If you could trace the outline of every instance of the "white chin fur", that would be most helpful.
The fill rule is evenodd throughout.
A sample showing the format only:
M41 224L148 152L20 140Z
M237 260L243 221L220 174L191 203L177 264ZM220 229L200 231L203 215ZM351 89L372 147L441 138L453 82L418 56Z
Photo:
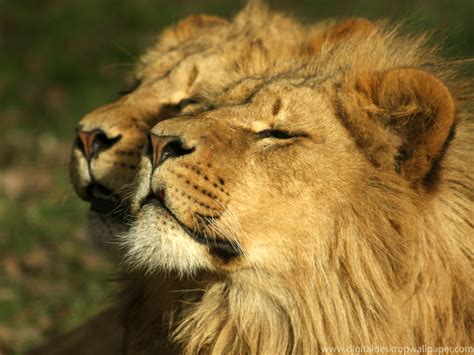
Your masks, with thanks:
M128 231L120 236L120 242L124 249L125 262L129 267L144 270L149 273L159 270L176 272L182 275L190 275L195 273L200 270L212 268L209 257L205 247L195 241L178 225L174 219L165 212L159 208L150 204L143 207L139 213L137 218Z
M117 237L129 230L129 226L97 212L93 211L89 211L87 219L87 234L90 240L94 243L97 248L110 254L115 256L117 249Z

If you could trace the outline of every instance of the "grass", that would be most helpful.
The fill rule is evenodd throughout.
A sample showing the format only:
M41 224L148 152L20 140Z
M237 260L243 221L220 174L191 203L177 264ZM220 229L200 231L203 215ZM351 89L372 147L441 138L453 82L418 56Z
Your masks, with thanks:
M114 264L96 251L85 236L84 225L87 206L75 196L68 182L67 163L75 125L83 114L91 109L114 99L132 65L160 29L193 12L205 12L223 15L235 13L242 4L221 0L182 1L118 0L23 0L19 2L0 0L0 336L0 353L20 353L52 336L68 330L107 305L113 286L107 281L114 273ZM298 14L307 21L328 17L354 16L387 17L406 20L412 29L438 30L446 40L448 55L465 58L474 56L474 24L471 20L474 4L471 0L444 1L412 0L391 1L333 0L272 1L277 6Z

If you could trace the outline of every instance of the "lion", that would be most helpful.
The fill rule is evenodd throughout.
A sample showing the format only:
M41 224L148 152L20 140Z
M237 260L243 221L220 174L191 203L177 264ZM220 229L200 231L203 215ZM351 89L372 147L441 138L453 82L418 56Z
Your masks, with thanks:
M126 198L140 159L141 152L149 129L157 123L195 105L199 99L198 94L202 89L218 91L229 83L251 75L264 76L268 67L246 66L245 63L256 63L260 52L270 52L275 65L285 67L304 61L319 49L324 42L340 40L348 36L369 34L373 26L367 19L357 18L340 21L325 21L309 26L303 26L289 16L271 11L261 3L252 1L231 21L209 15L191 15L160 34L155 44L140 60L129 86L116 102L98 108L85 116L79 123L70 161L70 171L71 181L78 195L92 204L88 217L88 233L95 242L105 250L113 249L115 236L128 229L126 219L128 212Z
M322 45L319 53L305 65L286 72L275 69L264 78L251 77L229 85L218 94L201 95L201 105L183 115L160 122L151 129L140 165L129 211L135 218L128 232L121 237L130 271L126 285L124 352L132 354L171 353L200 354L316 354L336 347L409 346L472 346L474 325L473 214L472 165L473 133L472 92L457 64L442 59L427 43L426 36L405 36L400 29L380 25L374 34Z

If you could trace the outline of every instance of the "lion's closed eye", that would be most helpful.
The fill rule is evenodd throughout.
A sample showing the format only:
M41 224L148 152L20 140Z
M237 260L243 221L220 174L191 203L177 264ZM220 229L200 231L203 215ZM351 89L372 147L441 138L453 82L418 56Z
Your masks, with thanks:
M138 78L135 78L134 80L129 83L126 87L119 92L119 96L125 96L135 91L142 84L142 80Z
M305 137L308 135L307 134L300 132L291 132L286 130L276 129L266 129L261 131L257 132L257 136L259 139L272 138L276 139L285 140L300 137Z
M185 98L180 101L176 104L176 109L180 112L185 108L192 105L197 104L199 103L199 99L195 97L188 97L190 98Z

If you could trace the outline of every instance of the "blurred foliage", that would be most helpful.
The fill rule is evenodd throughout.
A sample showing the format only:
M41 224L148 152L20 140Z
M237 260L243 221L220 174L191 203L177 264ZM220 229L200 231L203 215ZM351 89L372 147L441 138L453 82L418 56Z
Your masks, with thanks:
M84 225L87 206L75 196L68 182L67 163L75 125L82 115L91 109L114 99L132 65L159 30L190 13L203 12L229 16L237 11L244 2L217 0L171 1L153 0L0 0L0 353L16 353L75 326L107 304L113 286L106 280L113 276L114 265L95 250L85 236ZM409 27L416 30L436 30L446 41L447 55L466 58L474 55L474 0L401 0L397 1L361 0L276 0L269 2L277 8L285 9L308 22L328 17L365 16L373 19L382 17L405 20Z

